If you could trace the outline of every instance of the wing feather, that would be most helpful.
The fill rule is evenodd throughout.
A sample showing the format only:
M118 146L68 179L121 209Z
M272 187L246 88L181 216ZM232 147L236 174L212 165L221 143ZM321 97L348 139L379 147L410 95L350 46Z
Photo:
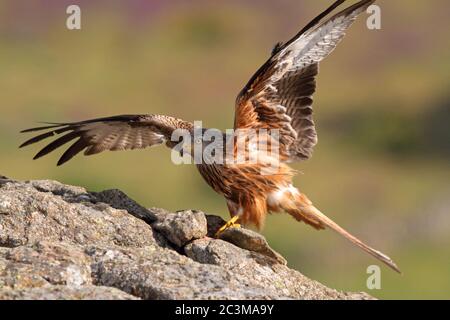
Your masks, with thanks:
M236 99L235 128L251 128L280 129L280 145L281 158L285 161L301 160L308 159L312 154L313 148L318 141L312 114L313 95L316 88L316 83L315 79L318 73L318 63L332 52L343 37L346 31L359 15L367 9L375 0L363 0L356 3L343 10L321 23L323 19L346 0L338 0L313 20L293 38L283 45L278 44L274 49L270 58L253 76Z
M179 129L192 130L193 126L191 123L172 117L160 115L122 115L110 117L93 119L79 122L55 124L24 130L21 132L33 132L51 129L50 131L40 134L24 142L20 147L24 147L38 142L50 137L64 133L37 153L34 160L44 156L69 142L78 138L63 154L59 160L57 165L61 165L71 159L77 154L84 150L84 155L93 155L108 150L114 151L121 150L129 150L148 147L161 144L170 140L173 131Z

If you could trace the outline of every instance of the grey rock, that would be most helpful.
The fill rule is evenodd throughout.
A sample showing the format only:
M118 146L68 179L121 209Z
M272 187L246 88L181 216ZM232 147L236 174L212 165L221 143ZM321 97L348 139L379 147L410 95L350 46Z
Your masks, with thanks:
M214 299L244 297L251 294L243 292L233 292L235 287L239 285L236 280L218 266L210 266L196 262L172 250L158 247L128 249L120 248L114 249L108 248L94 247L87 250L94 262L92 267L96 283L106 286L112 286L144 299Z
M267 240L261 235L251 230L243 228L236 228L232 227L225 230L219 234L219 238L234 244L239 247L253 252L257 252L261 254L271 258L277 261L282 264L286 265L287 261L278 253L271 248L268 244Z
M207 224L208 232L207 236L214 238L217 232L226 222L226 221L219 216L206 214Z
M90 260L79 247L62 243L39 242L31 246L21 246L7 250L0 251L0 288L4 288L21 289L33 287L39 287L50 284L57 285L78 286L91 284L91 275Z
M227 273L233 278L237 280L238 285L232 289L238 292L242 292L243 288L252 288L252 290L247 291L244 299L312 299L316 300L333 299L347 299L349 298L366 299L370 297L365 294L346 294L326 287L318 282L308 279L297 271L293 270L271 258L256 252L248 251L221 240L205 239L201 239L193 242L185 247L186 254L194 260L199 262L221 266L223 273ZM264 292L264 295L260 296L260 292Z
M83 188L65 185L55 181L46 180L22 182L0 177L0 299L237 299L372 299L369 295L362 293L345 293L331 289L287 267L284 258L271 249L264 237L255 232L240 228L232 228L222 233L219 239L212 238L216 230L226 222L219 217L192 210L173 212L155 208L145 209L119 190L111 190L100 192L88 192Z
M157 219L155 215L152 211L145 208L140 205L121 191L117 189L112 189L96 193L92 193L96 201L104 202L114 208L119 209L126 210L130 214L149 223L153 222Z
M88 200L96 197L80 187L66 186L54 181L43 180L39 181L25 182L7 181L0 185L0 234L0 246L11 247L29 244L42 240L53 241L61 241L83 245L95 243L100 244L114 244L126 246L145 246L157 242L152 229L147 223L133 216L124 210L114 208L107 204L95 201L95 203Z
M287 261L281 255L271 248L265 238L260 234L249 229L232 227L225 230L217 236L221 239L230 242L241 248L260 253L266 256L274 259L280 263L286 265ZM220 217L212 215L206 215L208 230L208 237L215 237L217 232L217 231L227 222Z
M199 239L207 235L207 221L204 213L199 211L191 210L180 211L173 213L160 209L152 208L153 212L156 213L157 221L151 225L154 229L160 232L172 243L179 247L183 246L190 241L195 239Z
M71 287L59 285L54 286L48 286L36 288L31 288L14 290L8 289L0 289L0 300L79 300L136 300L137 298L124 292L112 287L93 286L91 285L79 287Z

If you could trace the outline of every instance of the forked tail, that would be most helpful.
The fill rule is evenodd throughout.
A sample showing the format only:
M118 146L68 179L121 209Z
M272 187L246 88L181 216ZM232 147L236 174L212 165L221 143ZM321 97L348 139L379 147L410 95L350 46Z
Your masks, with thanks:
M386 255L372 248L345 230L313 206L311 202L302 194L298 194L295 202L296 204L295 208L286 208L286 211L297 219L309 224L318 229L323 229L325 226L340 234L350 241L394 270L401 274L400 270L392 259Z

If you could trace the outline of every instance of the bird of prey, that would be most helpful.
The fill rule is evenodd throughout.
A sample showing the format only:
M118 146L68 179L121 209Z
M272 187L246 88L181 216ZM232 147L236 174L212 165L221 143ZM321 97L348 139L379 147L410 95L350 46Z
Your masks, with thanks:
M330 228L398 272L398 267L388 256L370 247L349 233L317 209L307 197L293 186L292 182L295 171L288 166L290 162L309 159L318 140L312 115L313 94L315 93L319 62L331 53L344 36L346 31L359 15L365 11L376 0L362 0L333 15L336 8L343 4L346 0L338 0L313 20L289 41L277 44L274 48L269 59L261 66L241 91L236 99L234 129L275 129L279 131L278 157L270 158L268 162L220 163L201 163L196 165L203 178L214 190L225 198L231 218L218 232L230 227L251 224L261 227L267 214L275 212L286 212L295 218L317 229ZM40 158L67 143L76 140L63 154L57 164L61 165L83 150L85 155L92 155L107 150L125 150L148 147L165 143L168 147L173 148L177 145L171 138L175 130L183 129L193 136L188 145L180 149L191 155L196 144L201 143L194 136L195 127L193 123L165 115L123 115L93 119L79 122L51 123L45 126L24 130L23 132L45 131L23 143L21 147L26 146L56 135L62 135L38 152L34 159ZM276 171L264 174L260 170L270 162L277 162ZM201 146L203 151L207 144ZM221 133L225 139L226 133Z

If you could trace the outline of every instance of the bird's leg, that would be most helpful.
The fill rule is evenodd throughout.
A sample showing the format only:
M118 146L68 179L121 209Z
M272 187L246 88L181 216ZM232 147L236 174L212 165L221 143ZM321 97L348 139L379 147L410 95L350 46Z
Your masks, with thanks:
M215 236L218 237L222 232L231 227L240 227L240 224L236 223L239 218L239 215L236 215L234 216L216 232Z

